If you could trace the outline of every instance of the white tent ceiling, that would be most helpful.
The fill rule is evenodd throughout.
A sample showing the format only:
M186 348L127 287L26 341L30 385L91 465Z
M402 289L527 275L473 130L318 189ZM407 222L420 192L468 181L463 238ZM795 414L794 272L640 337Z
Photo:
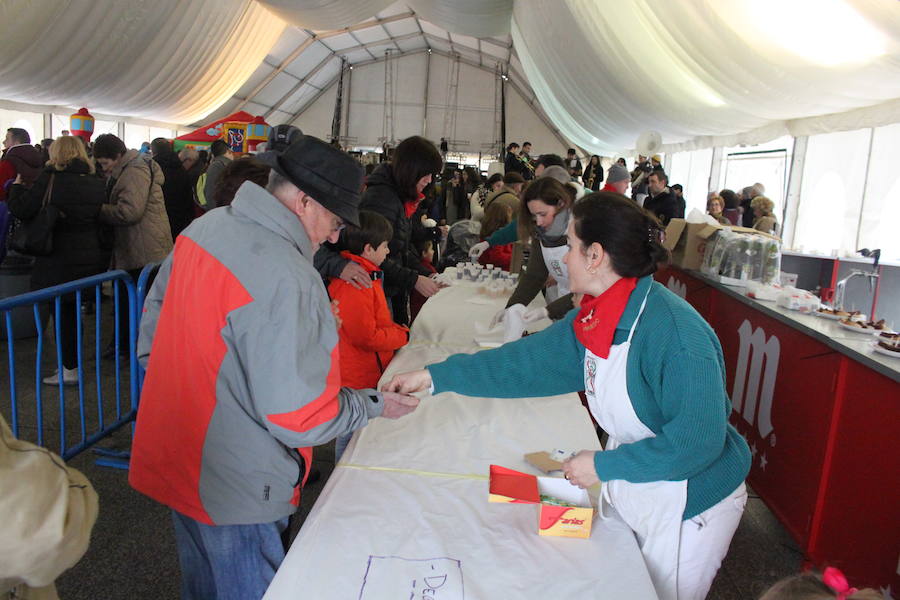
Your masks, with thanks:
M799 134L900 122L900 2L893 0L587 0L412 0L396 3L386 0L161 0L149 4L85 0L45 0L39 7L23 0L0 0L0 56L0 98L21 102L91 107L101 112L188 123L240 109L266 115L271 122L290 122L335 81L343 58L355 66L380 60L388 48L398 56L428 49L491 70L498 61L509 65L510 80L541 116L580 147L607 155L632 147L639 132L657 129L670 149L763 141L788 133Z

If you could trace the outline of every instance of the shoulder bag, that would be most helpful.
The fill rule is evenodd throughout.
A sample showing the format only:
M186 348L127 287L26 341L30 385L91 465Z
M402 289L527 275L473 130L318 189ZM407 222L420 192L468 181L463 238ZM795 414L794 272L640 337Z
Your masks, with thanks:
M20 253L37 256L47 256L53 252L53 234L56 222L61 214L59 208L50 203L55 175L51 174L47 187L43 196L41 208L34 218L20 224L13 233L10 243L10 248Z

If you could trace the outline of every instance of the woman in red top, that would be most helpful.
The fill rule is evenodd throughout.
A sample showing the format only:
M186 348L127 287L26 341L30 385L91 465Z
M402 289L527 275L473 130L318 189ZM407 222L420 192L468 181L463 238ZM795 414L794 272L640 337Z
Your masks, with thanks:
M500 202L491 202L485 210L481 228L481 239L485 240L498 230L510 223L512 219L512 208ZM478 260L483 265L491 264L509 272L513 243L500 245L492 246L481 254Z

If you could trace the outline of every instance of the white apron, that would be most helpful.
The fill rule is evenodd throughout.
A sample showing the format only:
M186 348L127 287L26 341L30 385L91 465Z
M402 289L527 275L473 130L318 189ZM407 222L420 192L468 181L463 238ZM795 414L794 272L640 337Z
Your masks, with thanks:
M541 245L542 257L546 266L550 276L556 281L556 285L547 289L546 299L548 303L552 302L557 299L570 293L568 271L566 264L563 261L563 257L568 253L568 246L564 245L550 248Z
M604 503L612 506L635 533L651 578L660 600L677 600L678 587L677 580L681 528L687 493L687 481L661 481L645 483L633 483L623 480L603 481L600 505L600 518L605 518ZM585 380L587 401L592 414L601 428L609 434L606 451L647 438L655 437L654 433L639 420L633 408L626 386L626 369L631 340L647 300L646 294L626 342L611 346L608 359L602 359L586 349L585 362Z

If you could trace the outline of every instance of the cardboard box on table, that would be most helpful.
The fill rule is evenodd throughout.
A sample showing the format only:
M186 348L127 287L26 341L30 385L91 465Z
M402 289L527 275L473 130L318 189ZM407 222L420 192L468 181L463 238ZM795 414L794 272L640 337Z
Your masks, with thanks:
M699 270L702 264L707 241L720 230L727 228L738 233L745 233L767 237L774 239L780 239L775 236L750 228L706 223L689 223L684 219L672 219L666 227L663 246L671 252L672 257L671 264L683 269Z
M539 535L581 538L588 538L590 535L594 510L587 492L570 484L567 480L556 477L540 477L516 471L496 465L490 465L489 502L533 504L539 504ZM560 506L541 502L541 493L577 506Z

